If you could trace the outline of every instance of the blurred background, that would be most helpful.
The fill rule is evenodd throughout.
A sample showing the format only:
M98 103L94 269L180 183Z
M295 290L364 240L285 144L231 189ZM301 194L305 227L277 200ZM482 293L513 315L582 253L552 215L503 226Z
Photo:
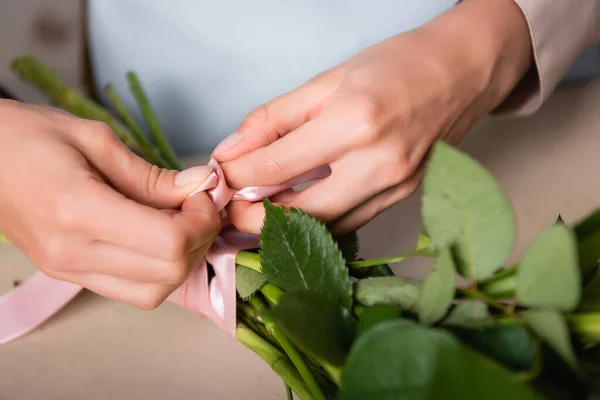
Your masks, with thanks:
M17 56L24 54L31 54L43 59L56 68L64 79L71 84L78 84L82 76L83 28L82 23L83 19L84 1L80 0L0 0L0 48L0 86L11 91L22 99L31 102L46 102L44 97L29 87L20 82L16 76L10 71L10 61Z
M13 343L0 347L0 400L44 398L49 399L84 398L91 400L111 398L144 399L190 398L274 399L283 394L281 384L266 365L209 323L171 304L166 304L151 312L140 311L126 305L107 301L86 291L72 304L37 331ZM600 111L600 48L592 47L585 51L564 80L564 84L535 116L524 118L487 118L478 124L461 147L485 165L501 183L513 204L518 221L519 237L513 256L519 254L535 235L555 221L559 213L568 224L575 221L600 206ZM69 84L79 85L83 78L83 2L78 0L0 0L0 85L28 102L46 102L45 97L20 82L10 70L9 64L14 57L26 53L39 57L53 66ZM363 257L385 256L405 252L412 247L421 228L419 191L414 196L382 214L360 232ZM14 279L24 279L36 269L23 254L12 248L0 245L0 294L11 288ZM422 276L428 271L425 261L414 259L396 267L397 272L411 276ZM197 159L188 160L188 164L203 162L207 157L200 155Z

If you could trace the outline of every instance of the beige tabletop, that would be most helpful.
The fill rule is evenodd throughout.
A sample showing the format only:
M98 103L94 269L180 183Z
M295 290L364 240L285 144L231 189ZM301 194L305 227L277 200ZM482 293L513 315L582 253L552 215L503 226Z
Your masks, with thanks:
M151 312L140 311L129 306L105 300L89 292L84 292L61 312L36 331L14 342L0 347L0 400L55 399L80 399L91 400L120 399L135 400L172 399L285 399L282 384L266 365L242 346L219 331L209 322L171 304L166 304ZM463 148L483 162L501 182L514 205L519 223L519 242L515 250L515 255L544 227L554 222L559 212L567 222L576 220L600 204L600 83L560 90L536 116L523 119L497 119L483 121L470 135ZM363 256L382 256L408 250L420 229L418 194L382 215L361 231ZM27 278L36 269L20 252L8 246L0 246L0 293L7 291L15 279ZM422 276L427 267L412 260L396 268L399 273Z

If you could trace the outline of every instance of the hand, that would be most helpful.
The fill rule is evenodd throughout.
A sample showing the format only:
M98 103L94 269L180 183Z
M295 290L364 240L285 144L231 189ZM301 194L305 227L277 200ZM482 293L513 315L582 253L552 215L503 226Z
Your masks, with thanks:
M174 171L162 170L147 163L124 146L106 125L74 117L69 114L48 107L29 105L0 99L0 188L0 230L48 276L81 285L105 297L132 304L143 309L153 309L163 302L186 278L191 270L201 259L220 229L221 219L212 202L204 192L186 199L210 174L208 167L196 167L178 174Z
M424 159L436 138L457 143L478 119L501 103L519 81L532 63L532 51L526 21L517 5L511 0L470 0L416 30L393 37L364 51L348 61L317 76L299 88L275 99L250 113L235 134L220 144L213 154L223 167L228 183L235 188L262 185L276 185L321 165L328 164L332 170L332 175L301 192L288 191L272 199L281 205L299 208L329 224L332 231L341 233L359 228L375 216L409 195L418 187L423 171ZM263 205L235 202L227 208L233 224L242 231L259 232L264 215Z

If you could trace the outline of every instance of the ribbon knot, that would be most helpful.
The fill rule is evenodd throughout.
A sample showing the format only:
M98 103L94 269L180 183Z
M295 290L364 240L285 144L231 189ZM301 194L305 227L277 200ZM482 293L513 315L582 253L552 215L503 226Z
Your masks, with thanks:
M329 166L320 167L299 176L281 185L273 186L249 187L237 190L228 187L222 170L217 161L212 158L208 165L214 171L201 186L189 196L205 190L219 212L223 213L226 226L215 240L202 261L197 265L184 283L167 299L201 316L209 318L219 327L230 335L235 336L236 322L236 307L235 260L237 251L258 248L258 236L240 232L228 224L225 208L230 201L242 200L253 202L260 201L299 184L326 177L331 173ZM20 337L33 330L59 311L81 291L82 287L74 284L50 278L38 271L34 276L0 298L0 344L4 344ZM209 263L214 271L214 277L209 281Z

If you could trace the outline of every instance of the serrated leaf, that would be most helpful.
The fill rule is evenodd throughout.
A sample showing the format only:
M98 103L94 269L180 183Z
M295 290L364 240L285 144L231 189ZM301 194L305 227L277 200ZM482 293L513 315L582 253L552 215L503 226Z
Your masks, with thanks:
M387 320L399 318L401 315L401 311L396 308L386 305L378 305L366 308L362 313L359 318L358 323L358 336L364 333L374 326L382 322Z
M531 310L523 312L523 316L531 329L535 332L538 337L544 341L569 365L576 370L578 369L578 362L573 349L569 334L568 326L562 314L556 311L542 310Z
M512 248L516 237L516 222L510 203L494 177L479 163L443 141L439 141L434 145L432 155L427 167L423 183L422 216L426 229L437 248L455 247L456 266L459 273L466 278L482 280L492 275L497 268L502 265Z
M357 260L359 251L359 242L357 234L355 231L346 234L338 238L337 239L337 243L340 250L345 261L348 262Z
M532 368L536 357L536 352L533 341L525 328L517 323L509 322L486 327L482 329L471 329L463 327L451 325L447 325L446 329L450 330L461 342L479 352L489 357L502 365L515 370L524 370Z
M540 398L525 385L517 382L511 372L487 358L465 346L448 333L441 330L430 329L401 319L381 323L371 329L357 339L350 352L342 375L341 400L367 399L372 400L411 399L462 399L511 400L534 399Z
M342 255L331 235L324 225L300 210L292 209L286 210L282 207L277 207L266 200L264 201L266 214L260 240L260 255L262 270L268 281L287 291L308 291L334 294L345 306L350 307L352 303L352 284Z
M360 280L354 284L354 296L356 303L369 307L377 305L384 305L397 306L403 309L408 310L415 306L419 297L422 286L421 282L405 278L394 276L369 278Z
M238 294L242 300L246 300L253 296L266 282L266 278L263 274L246 267L237 264L236 269L236 287Z
M474 329L480 329L488 327L493 324L493 320L489 312L487 304L485 302L478 300L468 300L463 303L459 304L452 309L447 317L442 324L452 326L459 326Z
M573 310L577 307L581 294L581 277L577 262L577 254L575 237L572 231L564 225L553 225L537 237L525 252L517 274L517 297L520 304L530 307L536 307L569 311Z
M345 359L352 339L352 332L345 313L339 301L334 296L323 293L299 292L284 294L275 308L271 310L271 314L277 325L298 347L308 354L326 360L335 365L341 365Z
M419 319L421 323L428 325L435 323L445 315L450 307L454 298L456 277L456 273L455 268L450 250L444 250L440 254L424 282L423 289L419 297L417 308Z

